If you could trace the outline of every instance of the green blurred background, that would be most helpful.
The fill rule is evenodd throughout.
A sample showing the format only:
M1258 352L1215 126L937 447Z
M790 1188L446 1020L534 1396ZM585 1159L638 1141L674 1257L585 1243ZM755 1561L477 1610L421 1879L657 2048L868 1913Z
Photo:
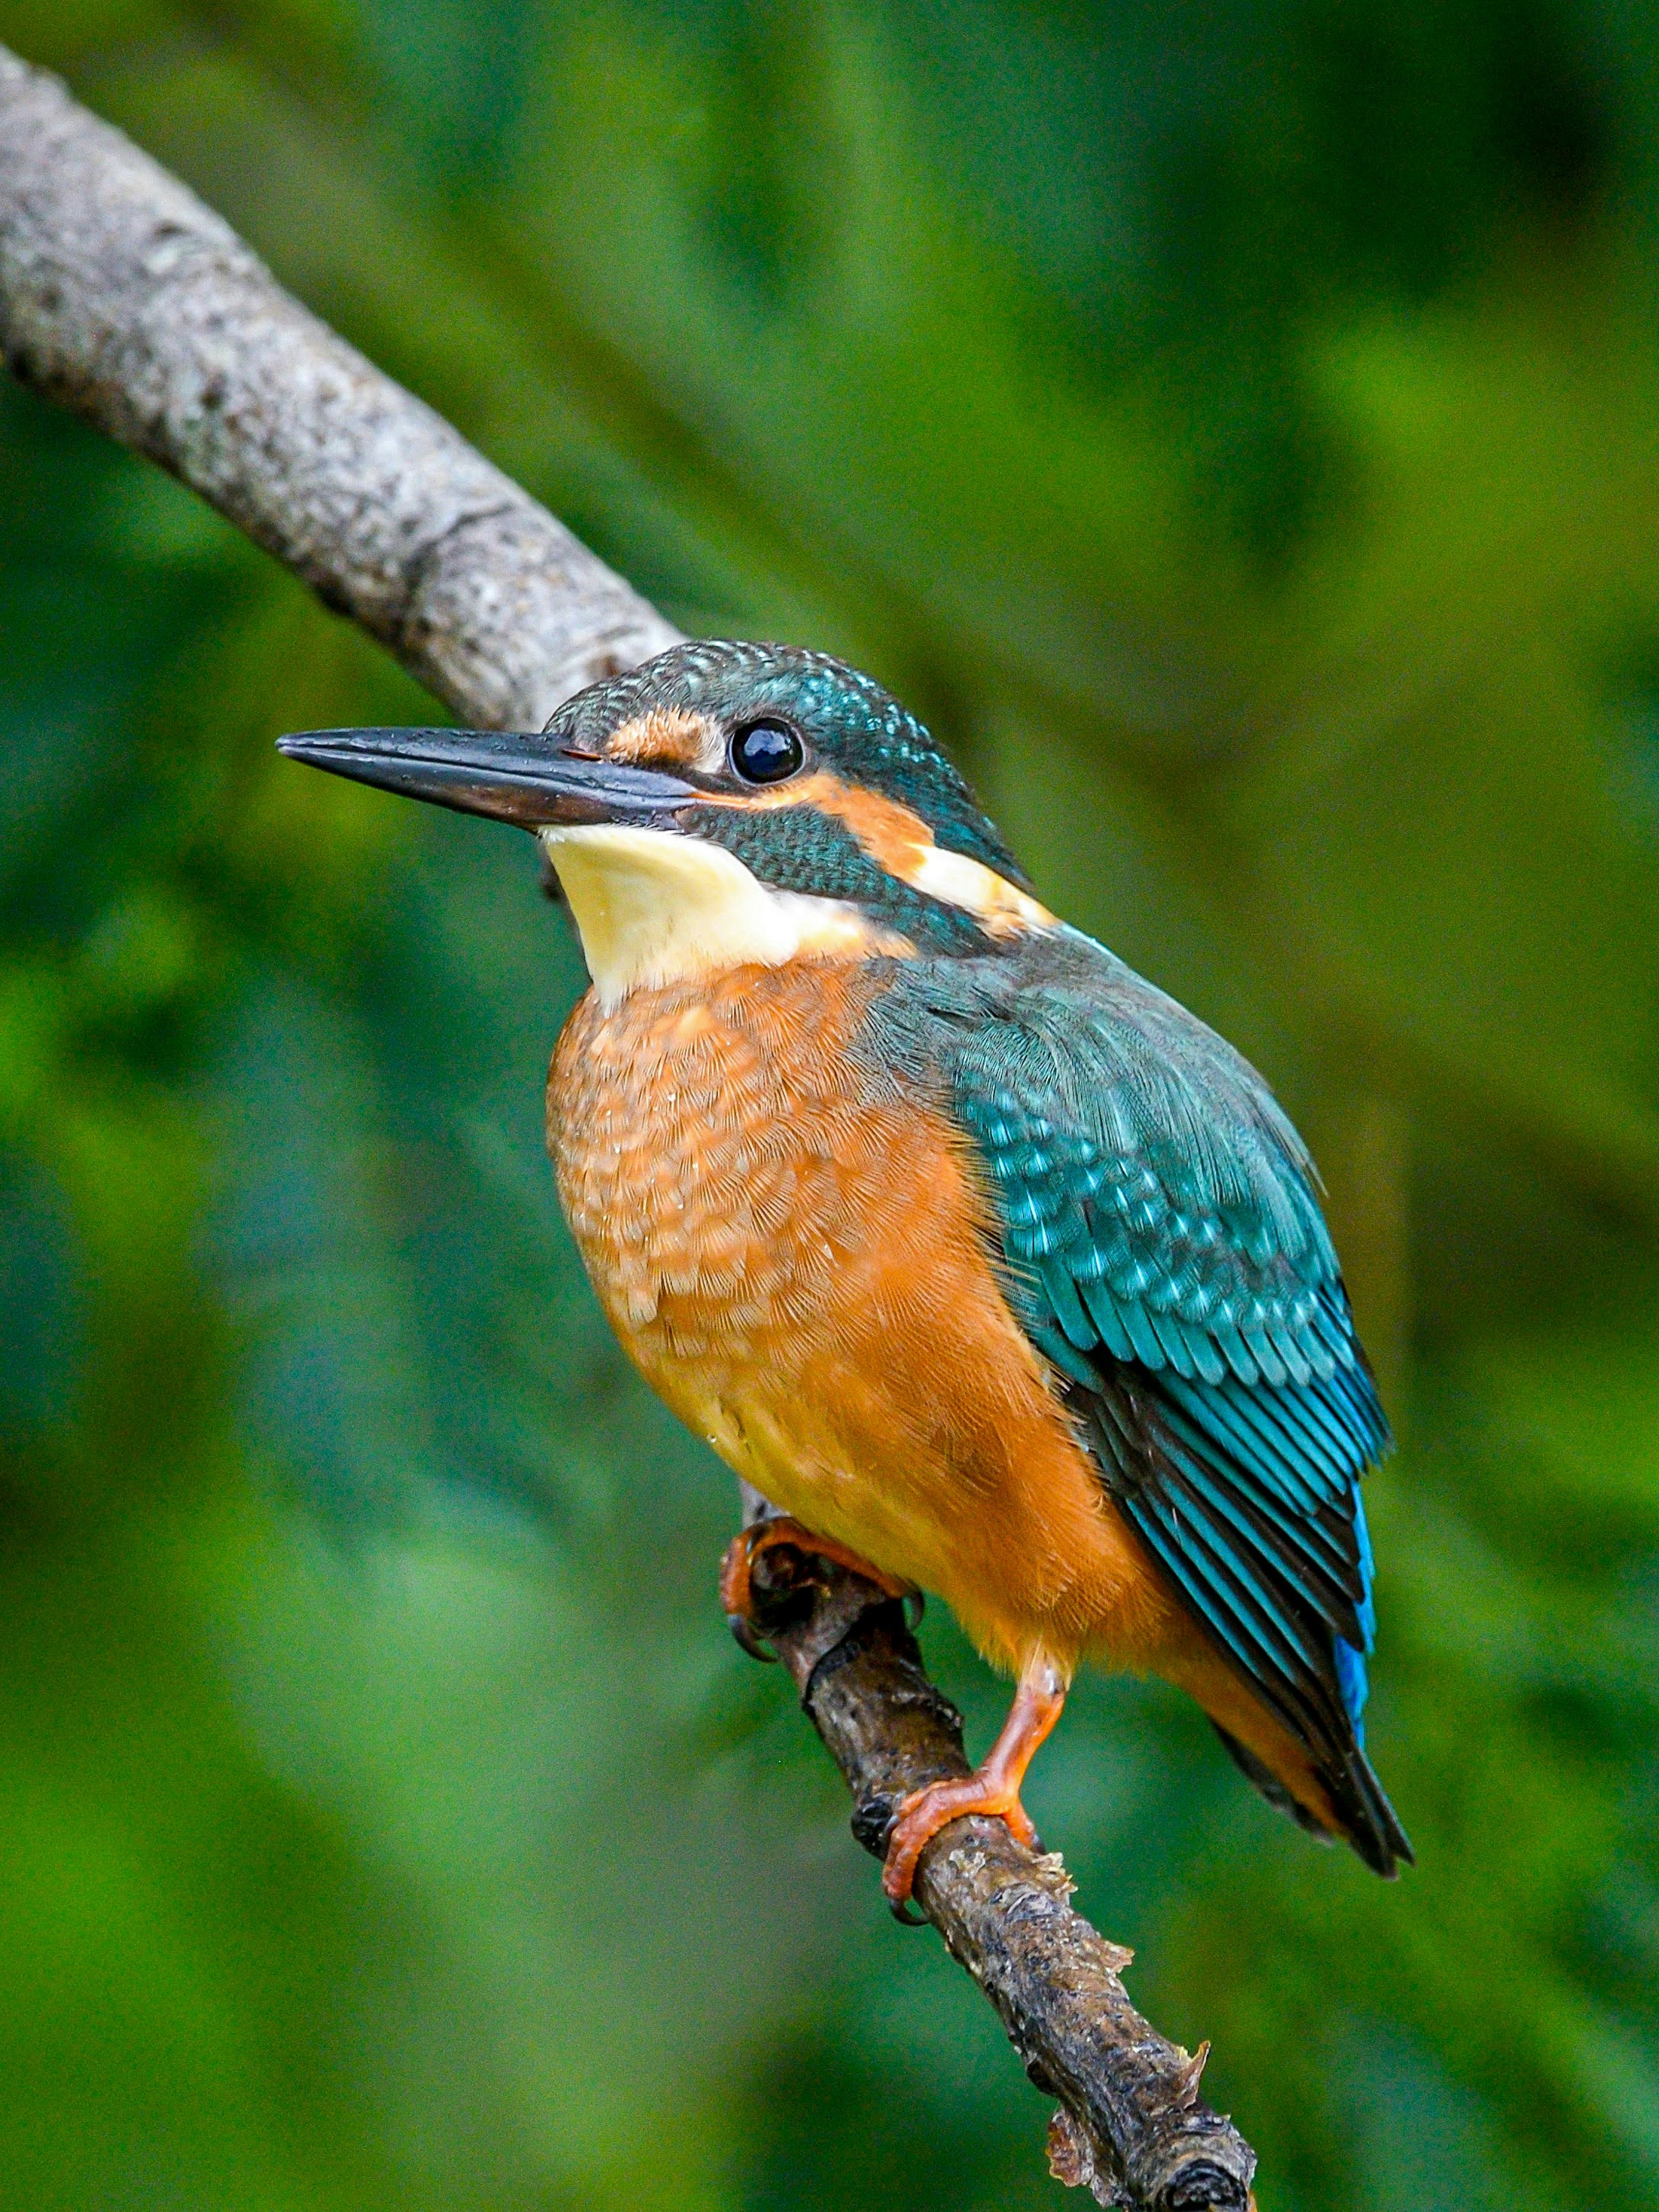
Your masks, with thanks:
M1199 1716L1153 1686L1088 1680L1030 1792L1100 1923L1140 1950L1131 1990L1172 2034L1215 2039L1209 2087L1261 2150L1264 2212L1465 2212L1659 2203L1659 20L1627 0L0 0L0 39L51 66L225 210L293 287L556 508L687 628L804 640L871 665L949 739L1053 901L1219 1025L1267 1071L1310 1136L1403 1448L1370 1488L1382 1583L1373 1746L1422 1863L1394 1888L1283 1826L1232 1774ZM541 1075L580 967L522 840L294 770L270 750L286 727L428 715L416 688L176 485L13 388L0 391L0 1245L7 1276L0 1329L0 2204L33 2212L714 2212L1060 2206L1040 2152L1046 2110L935 1938L896 1929L787 1686L730 1644L712 1590L733 1487L625 1371L580 1277L539 1146ZM1003 1696L935 1611L928 1650L982 1744Z

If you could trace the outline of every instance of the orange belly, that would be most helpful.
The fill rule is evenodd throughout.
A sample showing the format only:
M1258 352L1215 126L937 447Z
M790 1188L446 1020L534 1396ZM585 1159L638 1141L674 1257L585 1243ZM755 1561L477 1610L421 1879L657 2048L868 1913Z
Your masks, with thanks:
M608 1012L590 994L561 1036L549 1084L549 1133L562 1202L594 1286L623 1344L651 1384L681 1418L779 1507L894 1575L941 1594L987 1656L1014 1667L1040 1649L1068 1670L1085 1650L1164 1672L1192 1646L1193 1629L1103 1492L1040 1361L1003 1301L989 1258L988 1206L962 1143L943 1119L850 1060L846 1047L880 978L854 964L738 969L714 984L633 993Z

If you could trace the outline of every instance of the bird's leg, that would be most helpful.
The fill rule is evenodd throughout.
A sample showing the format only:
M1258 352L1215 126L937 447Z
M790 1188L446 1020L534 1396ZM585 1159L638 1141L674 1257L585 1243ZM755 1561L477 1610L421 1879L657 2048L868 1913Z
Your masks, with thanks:
M808 1554L822 1557L864 1578L894 1599L915 1595L910 1585L897 1582L847 1547L813 1533L789 1516L777 1516L750 1523L734 1538L724 1555L720 1573L720 1599L734 1636L744 1650L761 1658L769 1656L758 1647L751 1621L753 1605L751 1579L754 1563L763 1552L783 1544Z
M1039 1652L1023 1668L1010 1713L988 1756L973 1775L937 1781L908 1796L902 1803L890 1833L883 1877L884 1892L896 1912L901 1912L909 1898L920 1855L933 1837L952 1820L972 1814L1002 1817L1018 1840L1030 1847L1037 1845L1036 1833L1021 1803L1019 1793L1030 1761L1059 1719L1066 1695L1066 1680L1046 1655Z

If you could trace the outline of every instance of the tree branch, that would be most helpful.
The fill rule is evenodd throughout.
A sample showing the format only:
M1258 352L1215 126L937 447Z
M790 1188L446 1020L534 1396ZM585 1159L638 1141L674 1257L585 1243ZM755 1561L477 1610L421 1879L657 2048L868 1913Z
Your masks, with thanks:
M1249 2206L1255 2156L1230 2123L1197 2099L1208 2045L1194 2057L1162 2037L1133 2007L1120 1980L1133 1954L1101 1936L1068 1903L1073 1888L1057 1853L1036 1854L1017 1842L1002 1820L975 1817L952 1822L921 1853L914 1899L994 2005L1035 2087L1060 2100L1048 2130L1051 2172L1066 2183L1089 2188L1100 2204L1145 2212L1186 2212ZM853 1834L879 1858L901 1800L933 1780L968 1774L960 1717L928 1679L902 1609L870 1583L826 1560L781 1544L758 1554L754 1568L755 1625L788 1669L802 1704L854 1795ZM751 1519L769 1509L744 1486Z
M381 643L458 713L478 726L536 729L570 693L666 647L680 635L549 514L444 422L289 296L227 224L122 135L78 106L58 82L0 49L0 349L16 376L179 477Z
M288 295L228 226L118 132L79 106L58 82L0 49L0 349L15 375L182 479L381 643L455 711L476 726L536 729L571 692L672 644L679 634L546 512L444 423ZM1255 2157L1234 2130L1196 2100L1202 2063L1159 2037L1130 2005L1119 1977L1130 1959L1073 1911L1060 1858L1024 1850L999 1820L954 1822L921 1856L915 1899L996 2008L1034 2082L1060 2100L1049 2135L1054 2171L1106 2204L1152 2212L1243 2211ZM958 1717L928 1681L901 1613L869 1585L817 1558L778 1547L757 1565L764 1627L854 1796L854 1833L879 1854L898 1801L927 1780L967 1771Z

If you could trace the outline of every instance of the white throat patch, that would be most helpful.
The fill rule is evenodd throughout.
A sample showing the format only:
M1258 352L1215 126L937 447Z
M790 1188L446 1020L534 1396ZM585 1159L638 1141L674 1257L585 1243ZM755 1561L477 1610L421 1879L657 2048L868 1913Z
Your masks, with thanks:
M730 851L702 839L638 827L606 824L545 828L539 834L570 905L591 976L602 1004L612 1006L632 989L714 975L744 964L781 965L798 957L860 955L913 949L875 927L850 902L781 891L763 884Z

